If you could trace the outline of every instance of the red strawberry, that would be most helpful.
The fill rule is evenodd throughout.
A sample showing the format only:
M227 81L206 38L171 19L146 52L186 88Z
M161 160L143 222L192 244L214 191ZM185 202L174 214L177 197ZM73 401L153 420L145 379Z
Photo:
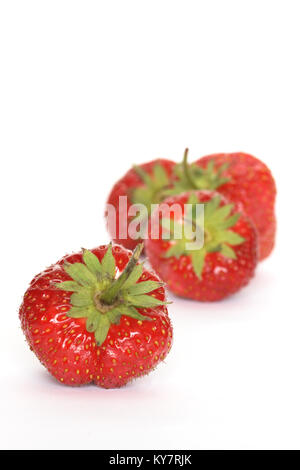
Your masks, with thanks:
M228 204L226 199L216 192L208 191L197 191L184 193L167 199L152 214L149 238L146 242L146 249L149 260L153 267L174 293L180 296L203 301L214 301L222 299L236 292L246 285L254 274L257 261L257 233L251 221L242 213L238 213L234 204ZM201 227L201 214L196 213L199 202L204 203L204 231ZM192 236L188 232L182 235L183 222L196 233ZM203 234L204 245L193 243L197 234ZM179 211L173 206L174 212L169 208L175 204L179 205Z
M146 374L155 368L158 363L164 359L171 346L172 340L172 329L165 304L165 291L156 275L137 263L142 247L138 246L133 254L122 247L108 245L66 256L34 278L25 294L20 310L20 317L23 331L30 346L41 362L56 379L67 385L80 385L93 382L97 385L106 388L120 387L135 378Z
M107 201L106 214L108 230L112 239L116 242L121 244L127 248L132 249L136 246L143 237L142 235L136 239L132 238L132 234L128 233L128 228L130 221L134 220L134 215L130 214L130 209L133 204L143 204L147 210L147 213L136 214L141 222L141 225L148 220L148 217L151 212L151 204L159 203L162 199L162 190L169 184L171 176L175 163L169 160L163 159L157 159L144 164L140 166L135 166L126 173L113 187ZM126 205L125 209L121 206L120 197L125 198ZM109 211L109 204L115 208L115 215ZM143 226L140 231L143 232Z
M274 246L276 227L276 220L274 210L276 194L276 188L274 179L271 172L265 164L253 156L245 153L214 154L201 158L189 166L187 164L187 151L186 149L184 163L176 170L180 180L175 185L176 189L173 193L179 193L185 190L194 189L206 189L217 190L233 202L252 219L258 231L259 239L259 256L260 260L266 258L271 252Z

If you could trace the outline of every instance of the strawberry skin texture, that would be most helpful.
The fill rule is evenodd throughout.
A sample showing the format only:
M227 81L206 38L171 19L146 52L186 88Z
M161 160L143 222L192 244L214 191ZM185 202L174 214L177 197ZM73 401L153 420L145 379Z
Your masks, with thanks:
M110 224L107 217L107 228L114 242L122 245L128 249L133 250L139 242L139 240L135 240L130 237L127 230L127 235L125 239L119 238L120 229L119 220L119 197L123 196L127 197L127 229L129 223L132 218L128 214L129 209L132 203L131 199L132 191L136 188L144 186L144 182L134 169L132 168L114 185L107 200L107 204L110 204L114 206L116 210L116 237L112 236L113 232L113 228ZM157 165L162 166L166 172L167 176L172 179L173 175L173 169L175 165L175 162L165 159L157 159L140 165L140 168L150 175L153 175L153 168Z
M208 163L213 160L217 169L225 163L229 164L228 168L224 171L223 175L231 180L219 187L217 190L231 201L239 205L253 221L258 231L259 237L259 259L262 260L270 255L275 243L276 225L275 209L276 189L275 181L269 168L260 160L249 154L240 152L236 153L226 153L214 154L203 157L194 163L202 168L206 168Z
M94 333L89 333L86 329L85 320L81 318L71 318L66 315L71 307L70 297L72 293L56 289L55 283L71 279L63 269L64 263L82 262L82 252L66 256L34 278L25 294L19 313L22 329L29 345L40 361L56 379L62 383L73 386L94 383L99 387L110 388L121 387L128 382L153 370L160 361L164 359L172 345L172 328L166 306L138 310L152 319L152 321L141 321L122 315L119 324L112 324L104 343L98 347L95 341ZM114 246L112 252L116 262L117 271L122 272L129 260L131 252L120 246ZM143 273L139 281L160 281L155 274L144 268ZM101 261L107 250L107 246L101 246L90 251ZM165 300L165 289L161 287L150 294L158 299Z
M195 274L190 256L183 255L178 258L174 256L169 258L164 256L171 244L170 240L151 239L150 234L146 244L147 255L152 266L169 287L172 292L179 296L200 301L218 301L235 293L248 284L254 274L258 259L258 251L257 232L252 222L243 212L232 230L246 239L241 245L232 247L236 255L236 259L229 259L217 252L210 253L206 255L201 279ZM164 203L170 206L175 203L183 206L188 202L189 192L165 199ZM195 192L199 201L204 203L209 201L219 193L213 191L204 190ZM229 202L222 195L221 200L221 207Z

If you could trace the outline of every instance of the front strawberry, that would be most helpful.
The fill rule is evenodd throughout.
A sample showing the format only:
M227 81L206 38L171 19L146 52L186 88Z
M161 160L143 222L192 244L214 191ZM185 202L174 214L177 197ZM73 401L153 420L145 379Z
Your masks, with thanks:
M79 385L93 382L99 386L107 388L121 387L133 379L148 373L166 356L172 344L172 329L166 306L165 291L157 276L137 262L143 246L139 244L133 254L122 247L109 245L67 256L34 278L25 294L20 310L20 317L23 331L30 346L42 363L57 380L68 385Z
M222 299L236 292L248 283L254 273L257 262L257 233L251 221L242 213L238 213L233 204L228 204L227 200L218 193L210 191L196 191L181 194L167 199L152 215L149 233L149 238L146 242L146 249L149 260L153 267L174 293L180 296L202 301L214 301Z

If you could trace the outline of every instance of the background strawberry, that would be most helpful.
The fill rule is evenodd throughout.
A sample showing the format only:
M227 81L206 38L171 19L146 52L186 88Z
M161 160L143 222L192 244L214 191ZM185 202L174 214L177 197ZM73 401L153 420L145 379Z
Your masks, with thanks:
M263 162L251 155L242 152L214 154L201 158L192 164L187 166L187 150L186 150L183 164L179 165L176 170L178 180L173 191L169 191L169 194L179 193L186 190L193 189L216 189L231 201L237 204L240 209L247 213L254 223L258 231L259 237L259 256L260 260L266 258L271 252L274 246L276 230L275 206L276 190L275 182L270 170Z
M257 233L251 221L242 213L238 213L233 204L229 204L225 197L211 191L196 191L181 194L167 199L152 215L149 233L149 238L146 242L146 250L151 264L174 293L180 296L203 301L212 301L219 300L236 292L246 285L254 274L257 261ZM189 249L190 237L177 237L182 231L183 219L195 228L201 230L201 221L195 209L199 202L204 203L204 245L196 249ZM182 215L175 213L168 214L167 208L174 204L180 204ZM154 230L159 223L159 238L152 237ZM190 204L189 209L185 214L184 211L184 204Z
M108 198L107 203L112 205L116 211L116 217L108 217L109 212L106 208L107 227L112 239L117 243L121 244L127 248L132 249L139 243L140 239L133 239L128 232L128 224L134 217L128 213L132 204L142 204L147 208L147 213L141 215L142 220L147 220L150 213L151 204L159 203L162 199L162 190L169 185L172 173L175 163L172 161L164 159L157 159L139 166L135 166L128 171L113 187ZM126 197L127 203L127 214L122 212L119 205L121 196ZM120 213L126 217L120 220ZM119 235L123 232L123 236Z
M171 346L172 340L172 330L166 306L164 288L156 275L137 263L143 245L138 246L133 254L122 247L108 245L66 256L34 278L25 294L20 310L20 317L23 331L30 346L41 362L56 379L65 384L72 385L80 385L92 382L104 388L121 387L134 378L147 374L165 357Z

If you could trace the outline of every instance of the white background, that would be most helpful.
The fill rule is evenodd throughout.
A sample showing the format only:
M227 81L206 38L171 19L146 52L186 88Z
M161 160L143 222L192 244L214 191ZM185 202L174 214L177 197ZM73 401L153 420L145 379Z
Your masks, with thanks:
M300 448L299 301L299 217L298 213L300 156L299 120L300 94L299 43L299 2L286 0L216 1L141 1L26 1L3 0L0 5L0 126L2 247L1 258L0 400L1 447L29 449L47 448L146 449ZM187 145L192 159L213 152L243 150L258 156L271 167L278 186L278 235L276 249L272 256L258 266L256 277L247 288L224 302L208 304L175 299L170 309L175 335L174 346L166 361L154 373L122 389L109 391L91 386L72 389L56 383L43 368L25 343L18 320L18 308L24 292L33 276L68 252L108 242L103 217L104 203L111 186L131 165L160 157L180 160Z

